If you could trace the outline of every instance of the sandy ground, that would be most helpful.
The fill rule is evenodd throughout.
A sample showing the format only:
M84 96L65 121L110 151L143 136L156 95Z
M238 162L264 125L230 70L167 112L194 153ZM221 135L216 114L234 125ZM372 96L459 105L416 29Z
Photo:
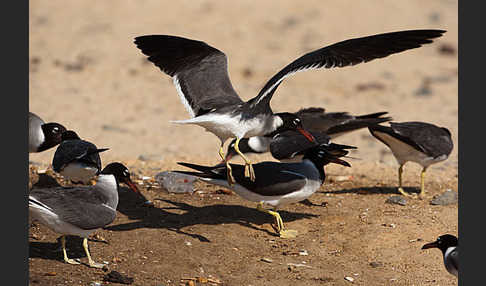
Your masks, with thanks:
M218 161L218 138L196 126L178 126L168 122L189 117L180 101L170 78L148 62L133 43L134 37L146 34L171 34L202 40L226 53L233 86L245 101L256 95L265 82L282 67L304 53L345 39L398 30L432 28L448 30L444 36L424 47L352 67L299 73L285 80L272 100L273 111L295 111L303 107L323 107L330 111L347 111L354 114L388 111L395 121L424 121L447 127L452 133L455 146L449 160L429 168L426 186L432 196L448 189L457 190L458 110L457 1L331 1L241 1L235 2L193 1L71 1L46 0L30 2L30 64L29 109L48 121L57 121L78 132L81 137L111 150L102 153L102 162L123 161L136 176L152 176L160 171L178 168L176 161L212 164ZM309 200L318 205L326 201L325 207L308 204L299 204L283 207L283 219L302 234L296 239L285 241L273 236L269 218L255 211L253 204L205 185L199 186L209 194L175 195L141 185L145 198L162 198L151 210L140 210L129 200L122 204L116 222L100 232L111 244L91 242L94 259L109 261L111 268L135 277L134 285L178 285L183 277L215 277L225 285L314 285L349 285L344 276L353 277L356 285L454 285L458 281L443 269L439 251L420 251L421 244L447 232L457 234L457 205L442 207L429 205L428 201L409 201L406 206L384 204L385 199L395 192L397 163L387 148L368 134L366 129L339 138L335 142L357 146L349 169L331 166L325 170L332 175L353 175L352 180L340 182L329 181ZM37 224L30 229L31 257L29 261L32 285L84 285L101 279L103 271L62 264L56 249L56 234ZM420 167L410 162L405 168L405 186L418 187ZM38 154L30 154L29 159L46 169L50 164L55 148ZM288 269L287 263L299 263L304 261L310 266ZM84 259L81 248L73 244L74 252ZM266 155L252 158L258 161L272 159ZM302 257L297 254L304 248L310 255ZM380 262L381 266L372 268L369 262ZM273 259L271 264L260 260L264 257ZM151 161L139 161L141 155ZM44 276L50 272L56 272L55 276ZM452 53L443 52L452 47Z

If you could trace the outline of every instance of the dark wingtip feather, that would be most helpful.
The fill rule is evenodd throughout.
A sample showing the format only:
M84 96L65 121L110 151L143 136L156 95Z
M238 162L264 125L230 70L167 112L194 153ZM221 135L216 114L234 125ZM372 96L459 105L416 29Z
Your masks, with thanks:
M148 56L148 60L152 62L164 72L173 77L178 72L187 68L195 65L208 56L223 53L201 41L170 35L145 35L136 37L134 42L144 55Z

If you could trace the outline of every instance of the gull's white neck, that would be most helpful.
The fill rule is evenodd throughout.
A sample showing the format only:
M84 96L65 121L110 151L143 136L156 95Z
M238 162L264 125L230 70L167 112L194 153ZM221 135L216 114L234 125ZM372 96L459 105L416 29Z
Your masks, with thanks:
M250 137L248 140L248 146L254 151L260 153L268 152L272 138L261 136L253 136L255 137Z
M107 174L100 174L98 177L97 182L95 186L97 191L101 192L103 194L108 197L107 205L108 205L113 208L116 209L116 208L118 204L118 191L117 189L118 185L114 176L115 175Z

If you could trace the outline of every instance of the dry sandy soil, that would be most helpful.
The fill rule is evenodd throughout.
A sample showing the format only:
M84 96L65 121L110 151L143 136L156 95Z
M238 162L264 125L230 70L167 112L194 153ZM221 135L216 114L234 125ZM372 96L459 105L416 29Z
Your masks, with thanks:
M337 143L353 145L360 148L351 155L361 160L349 159L353 167L327 166L327 182L307 201L283 207L281 213L287 226L299 231L298 238L285 240L275 236L270 217L255 210L255 204L220 189L199 182L194 194L170 194L162 188L141 182L142 176L152 177L163 170L180 169L177 160L210 165L218 162L218 138L196 126L176 126L168 121L189 118L169 77L148 62L132 42L134 37L146 34L172 34L202 40L226 53L233 86L245 100L253 97L270 77L286 64L304 53L345 39L398 30L430 28L444 29L448 32L432 44L383 59L347 68L299 73L285 80L272 100L273 111L295 111L303 107L318 106L330 111L347 111L354 114L388 111L395 121L425 121L449 128L456 146L448 160L429 168L425 184L430 197L449 189L458 192L458 120L457 1L240 1L236 2L194 1L80 1L40 0L30 2L30 80L29 109L48 121L60 122L97 146L111 148L102 154L103 163L123 161L140 184L143 197L132 194L122 187L119 214L114 222L96 233L109 243L89 242L94 260L108 262L107 267L134 278L133 285L190 285L184 278L201 278L194 285L352 285L457 285L457 279L445 271L439 250L422 251L420 246L444 233L457 234L457 205L431 206L428 200L409 200L406 206L386 204L385 200L396 193L397 164L387 148L363 130L338 138ZM30 229L30 285L84 285L103 280L104 270L63 264L56 239L58 235L34 222ZM420 167L410 162L405 168L404 182L410 191L418 191ZM48 169L55 149L28 155L34 169ZM79 238L71 237L68 241L69 254L86 262ZM145 199L153 201L154 207L139 206ZM43 174L41 184L55 183ZM257 161L272 159L266 155L252 158Z

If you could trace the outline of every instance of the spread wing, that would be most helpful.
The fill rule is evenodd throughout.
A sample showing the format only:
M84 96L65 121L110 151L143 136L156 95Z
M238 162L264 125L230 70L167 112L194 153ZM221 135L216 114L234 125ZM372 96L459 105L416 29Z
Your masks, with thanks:
M440 30L408 30L374 35L365 37L351 39L339 42L334 44L308 53L298 58L289 64L272 77L264 86L256 97L251 99L253 106L263 102L268 103L276 89L285 78L297 72L313 69L340 67L350 66L380 58L411 49L420 47L424 44L431 43L433 38L439 37L446 31Z
M152 62L165 73L172 77L180 98L186 109L192 117L204 114L214 109L218 109L225 106L244 103L234 90L229 77L227 69L227 59L225 54L217 49L210 46L203 42L175 36L163 35L147 35L135 38L135 43L142 53L148 56L148 60Z

